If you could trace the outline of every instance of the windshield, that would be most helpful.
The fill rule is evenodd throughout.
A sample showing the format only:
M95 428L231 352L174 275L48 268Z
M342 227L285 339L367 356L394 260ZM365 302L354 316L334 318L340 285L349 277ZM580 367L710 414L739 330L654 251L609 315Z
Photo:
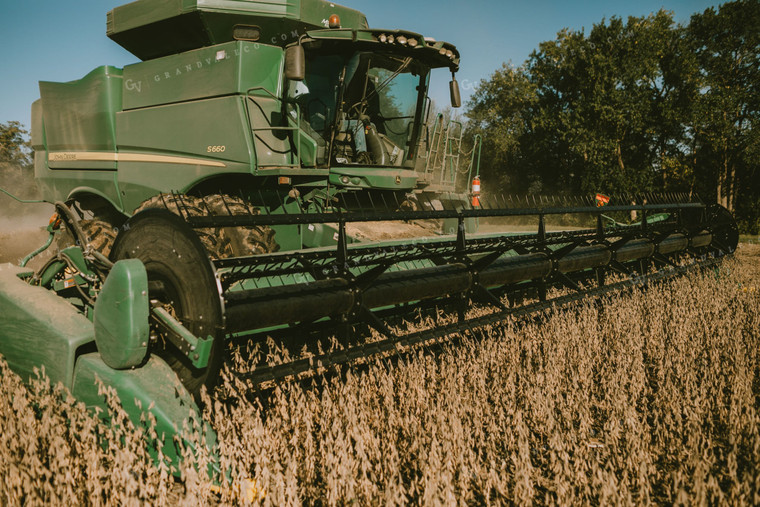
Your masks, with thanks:
M425 101L430 68L411 59L391 54L374 52L332 53L307 51L306 77L303 83L291 83L289 94L300 107L302 130L326 147L318 164L349 164L396 166L413 164L419 132L420 119Z

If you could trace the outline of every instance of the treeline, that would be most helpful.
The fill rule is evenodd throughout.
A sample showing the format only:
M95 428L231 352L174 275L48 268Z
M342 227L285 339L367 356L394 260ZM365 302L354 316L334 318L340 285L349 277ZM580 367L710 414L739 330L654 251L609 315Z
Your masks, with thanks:
M757 127L760 120L760 6L759 0L739 0L693 15L687 25L675 24L672 13L664 10L646 17L612 18L594 25L590 32L562 30L555 40L541 43L521 67L505 65L480 84L468 105L469 131L484 136L482 172L484 184L493 190L534 194L585 193L692 192L708 202L718 202L736 213L745 231L757 233L760 226L760 134Z

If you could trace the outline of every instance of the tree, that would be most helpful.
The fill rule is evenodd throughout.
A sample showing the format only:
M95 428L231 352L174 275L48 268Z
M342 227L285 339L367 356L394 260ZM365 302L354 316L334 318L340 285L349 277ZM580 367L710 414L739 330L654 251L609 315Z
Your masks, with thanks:
M31 145L27 139L28 133L20 122L15 121L11 121L7 123L0 123L0 162L7 162L16 164L22 167L27 168L32 165Z
M480 84L467 108L473 131L483 135L493 181L501 181L506 189L517 192L636 193L650 191L695 192L736 212L744 231L760 230L759 132L760 110L760 0L736 0L694 15L687 26L675 24L672 14L663 10L645 17L613 18L596 23L589 32L562 29L554 40L541 43L521 68L502 68Z
M669 57L676 38L672 30L673 24L671 13L661 12L644 18L630 17L625 24L617 16L595 25L587 37L582 31L561 31L555 41L542 43L528 61L529 74L539 93L539 123L543 128L536 140L543 154L552 153L555 163L569 173L569 188L583 192L640 192L660 187L662 183L662 162L668 147L668 140L676 129L669 113L675 87L666 68L673 59ZM558 174L559 180L568 179L564 174Z
M541 185L536 176L519 170L524 165L526 160L521 148L528 145L524 140L532 132L531 113L537 101L536 88L530 81L523 67L513 67L505 64L488 79L481 82L468 103L466 114L468 121L468 137L478 134L483 138L483 157L481 163L481 174L490 187L513 190L529 187L531 183Z
M733 211L736 206L738 193L744 193L750 200L758 194L756 179L760 135L757 128L760 114L760 3L756 0L741 0L721 5L718 9L711 8L692 17L687 30L688 41L695 56L700 69L691 121L698 172L719 203Z
M542 43L522 68L504 67L480 84L467 107L473 133L482 133L487 151L486 160L500 175L500 180L513 190L531 193L565 191L576 192L637 192L662 187L663 168L673 163L668 159L681 132L678 116L671 111L680 102L678 81L683 65L674 56L680 40L670 13L661 11L645 18L629 18L626 23L615 17L595 25L587 37L583 31L562 30L555 40Z

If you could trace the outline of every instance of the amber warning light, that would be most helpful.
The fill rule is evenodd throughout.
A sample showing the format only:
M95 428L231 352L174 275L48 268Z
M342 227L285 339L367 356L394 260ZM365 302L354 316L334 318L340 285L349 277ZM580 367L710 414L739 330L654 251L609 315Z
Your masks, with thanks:
M51 217L49 221L49 228L52 230L56 230L60 227L62 220L56 211Z
M481 183L479 175L476 175L472 181L472 207L480 207L480 193Z
M329 21L329 28L333 29L337 29L341 28L341 24L339 16L336 14L334 14L330 16Z

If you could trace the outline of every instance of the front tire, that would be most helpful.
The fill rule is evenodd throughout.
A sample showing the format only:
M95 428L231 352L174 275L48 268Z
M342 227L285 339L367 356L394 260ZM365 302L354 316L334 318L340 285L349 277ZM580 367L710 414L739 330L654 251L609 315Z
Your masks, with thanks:
M190 332L199 337L213 336L214 341L207 368L198 369L171 343L164 337L155 334L150 350L163 358L176 373L182 383L191 394L198 399L203 386L213 388L216 384L222 363L224 337L222 333L222 305L216 278L205 248L193 230L180 218L167 210L149 209L131 218L124 232L118 236L111 253L111 260L115 262L122 259L140 259L145 266L149 282L150 300L162 305L180 321Z

